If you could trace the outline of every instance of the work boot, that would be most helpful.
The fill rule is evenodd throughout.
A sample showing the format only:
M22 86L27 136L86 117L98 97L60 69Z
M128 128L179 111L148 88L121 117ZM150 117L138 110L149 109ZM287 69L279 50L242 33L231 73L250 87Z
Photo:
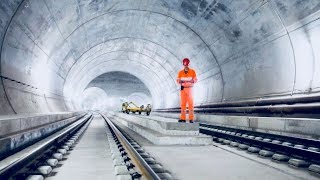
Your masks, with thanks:
M189 123L194 123L194 121L193 120L189 120Z
M185 123L185 120L180 119L180 120L177 121L179 122L181 122Z

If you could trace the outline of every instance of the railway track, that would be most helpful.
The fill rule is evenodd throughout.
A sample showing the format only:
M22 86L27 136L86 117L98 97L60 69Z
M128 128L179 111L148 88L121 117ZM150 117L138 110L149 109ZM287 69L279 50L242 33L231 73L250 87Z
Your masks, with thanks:
M148 153L133 139L125 132L119 128L107 117L101 114L110 130L113 140L109 140L111 149L111 153L113 154L115 164L120 168L127 169L128 173L131 177L131 179L155 179L153 180L162 179L173 179L170 173L162 167L162 165L158 162Z
M222 144L248 151L253 154L257 154L262 157L270 158L275 161L285 162L292 166L309 170L309 171L320 175L320 140L265 133L203 123L200 123L200 133L211 135L214 140ZM64 160L64 155L68 153L72 150L76 142L81 136L89 125L93 118L93 115L86 115L77 121L30 146L4 159L0 163L0 179L43 179L50 176L53 169L58 165L59 161ZM107 134L111 154L114 166L115 174L123 176L122 179L174 179L168 170L167 170L148 153L133 139L123 130L113 123L112 117L108 118L106 115L100 114L105 124L105 130Z
M16 153L5 158L0 161L0 179L42 179L49 175L54 167L63 159L63 155L67 153L72 147L75 142L82 134L92 119L92 115L87 115L82 118L71 124L54 133L47 137L46 137Z
M65 155L71 152L78 140L83 134L93 119L93 115L87 115L82 118L47 137L46 137L24 149L3 159L0 163L0 179L17 179L40 180L60 172L53 172L53 169L58 166L59 161L66 160ZM127 134L116 126L111 120L102 114L100 114L103 118L105 122L105 126L115 169L115 174L122 176L121 179L173 179L170 173L166 170L132 138Z
M315 139L311 139L279 135L259 132L215 125L203 123L200 123L200 132L205 134L212 135L214 140L220 143L234 147L236 147L242 150L246 150L251 153L258 154L262 157L269 157L276 161L286 162L290 165L295 167L304 168L308 168L308 170L315 173L320 174L320 141Z

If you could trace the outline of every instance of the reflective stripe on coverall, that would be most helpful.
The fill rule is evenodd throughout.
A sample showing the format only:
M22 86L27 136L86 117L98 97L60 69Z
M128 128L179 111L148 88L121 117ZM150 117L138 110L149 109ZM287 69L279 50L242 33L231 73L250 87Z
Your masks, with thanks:
M188 103L189 116L189 120L194 120L194 110L193 99L192 88L194 84L195 82L196 84L197 79L195 70L194 70L190 68L186 74L184 70L179 71L177 79L178 84L181 81L188 81L193 80L193 84L192 82L185 82L181 83L181 86L185 87L180 91L180 95L181 101L180 99L181 108L181 112L180 119L182 120L186 120L186 108Z

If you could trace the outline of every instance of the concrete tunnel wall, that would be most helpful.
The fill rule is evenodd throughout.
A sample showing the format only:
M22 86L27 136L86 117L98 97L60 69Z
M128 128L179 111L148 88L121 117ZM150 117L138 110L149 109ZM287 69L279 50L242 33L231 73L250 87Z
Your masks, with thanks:
M188 56L191 60L191 66L197 70L199 81L195 88L196 100L197 104L279 96L295 96L319 93L320 83L320 0L179 0L175 1L169 0L110 0L106 1L100 0L11 0L0 2L1 68L0 99L0 114L35 112L63 111L76 109L80 106L72 102L80 97L87 86L93 79L107 72L121 71L129 73L140 79L149 89L156 108L174 107L178 105L178 87L175 82L177 72L181 68L181 59Z

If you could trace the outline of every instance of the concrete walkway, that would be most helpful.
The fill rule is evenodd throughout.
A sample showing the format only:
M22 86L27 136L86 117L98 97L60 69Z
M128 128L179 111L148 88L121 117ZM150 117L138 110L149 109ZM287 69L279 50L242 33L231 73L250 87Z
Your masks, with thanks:
M89 180L116 179L114 172L114 168L112 162L110 150L105 129L104 122L101 116L96 116L92 121L88 128L75 146L73 150L65 157L68 159L58 162L63 165L58 168L54 168L54 171L58 173L54 176L45 179L56 180L66 179Z
M167 169L172 172L172 174L175 178L183 180L192 180L196 179L207 180L217 179L230 180L271 180L269 179L278 180L282 180L309 179L315 179L317 178L310 175L303 177L296 176L292 171L298 171L294 169L287 171L282 168L279 169L263 163L239 155L214 146L144 146L145 150L149 153ZM250 157L255 156L250 154ZM268 162L271 164L275 162ZM308 172L304 172L306 175Z

